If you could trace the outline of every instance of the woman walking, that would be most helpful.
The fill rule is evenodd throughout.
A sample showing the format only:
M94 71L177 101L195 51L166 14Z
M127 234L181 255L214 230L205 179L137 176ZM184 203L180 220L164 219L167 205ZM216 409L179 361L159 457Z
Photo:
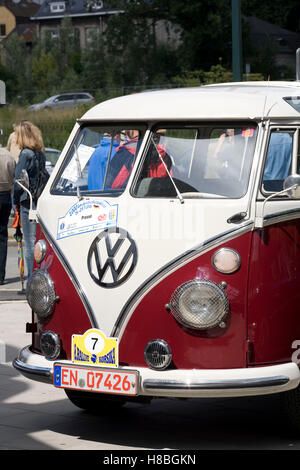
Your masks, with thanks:
M45 168L44 146L41 131L29 121L22 121L15 127L16 143L21 149L18 162L15 171L15 181L20 178L22 170L26 170L29 178L29 189L32 194L34 192L38 184L39 175L41 167ZM14 202L16 210L18 210L20 215L25 245L25 261L27 268L27 282L33 272L34 253L33 255L36 235L36 220L29 220L30 199L28 193L15 182L14 191ZM36 201L33 200L33 209L36 209Z

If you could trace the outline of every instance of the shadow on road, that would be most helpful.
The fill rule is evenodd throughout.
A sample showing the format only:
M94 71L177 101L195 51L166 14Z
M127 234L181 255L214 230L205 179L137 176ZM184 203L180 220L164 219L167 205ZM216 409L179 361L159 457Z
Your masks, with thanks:
M209 450L226 449L300 449L300 438L289 435L289 430L281 420L277 412L279 405L278 396L225 399L179 400L167 399L153 400L150 405L128 404L115 412L93 415L76 408L66 397L62 390L53 389L58 399L47 399L51 386L40 384L41 388L35 389L38 403L34 403L34 396L27 403L25 398L32 385L31 381L20 377L10 364L1 364L0 369L0 449L33 449L37 450L78 448L82 449L97 448L97 442L101 450L115 449L119 446L124 449L181 449L188 450L205 449ZM17 355L16 348L8 347L7 354L10 361ZM41 404L40 397L44 394L45 398ZM47 436L52 436L53 446Z

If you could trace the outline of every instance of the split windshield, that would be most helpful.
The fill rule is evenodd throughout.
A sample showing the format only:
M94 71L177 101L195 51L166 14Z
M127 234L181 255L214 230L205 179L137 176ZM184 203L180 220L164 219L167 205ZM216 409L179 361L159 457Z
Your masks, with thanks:
M155 127L148 140L134 182L132 193L134 197L177 197L179 193L188 198L206 197L210 198L215 197L238 198L246 194L256 138L256 128L252 125L239 125L231 123L222 126L215 123L210 125L171 126L163 125ZM126 187L147 127L136 125L132 127L121 126L108 127L90 126L82 128L69 151L66 159L60 170L54 189L55 194L94 193L104 193L108 195L120 195Z

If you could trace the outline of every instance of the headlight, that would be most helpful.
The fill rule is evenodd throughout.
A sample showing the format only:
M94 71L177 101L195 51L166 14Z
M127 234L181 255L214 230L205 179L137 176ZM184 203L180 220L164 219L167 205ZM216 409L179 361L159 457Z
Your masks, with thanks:
M196 329L207 329L215 327L221 323L228 313L229 309L229 304L227 296L223 289L213 281L196 279L187 282L178 287L172 294L170 302L170 309L175 318L183 325L189 328Z
M55 303L57 299L54 288L53 282L49 274L45 271L41 270L36 270L38 271L34 271L28 283L27 290L26 294L27 300L32 310L41 318L45 318L50 315L53 311Z
M42 262L45 257L47 249L47 245L45 241L46 240L41 239L35 244L34 249L34 257L35 261L39 264Z

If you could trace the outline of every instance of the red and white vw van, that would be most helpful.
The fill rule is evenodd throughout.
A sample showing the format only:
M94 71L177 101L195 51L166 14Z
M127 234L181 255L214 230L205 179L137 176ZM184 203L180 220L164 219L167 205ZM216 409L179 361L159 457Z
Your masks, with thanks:
M135 94L106 101L90 109L75 125L34 213L38 224L34 272L27 285L27 299L33 312L25 329L32 335L31 344L20 351L13 366L27 377L63 388L71 401L80 407L92 409L119 405L130 400L147 400L160 397L232 397L281 393L286 403L293 404L293 417L297 422L300 411L299 373L300 343L300 206L299 177L300 83L244 82Z

